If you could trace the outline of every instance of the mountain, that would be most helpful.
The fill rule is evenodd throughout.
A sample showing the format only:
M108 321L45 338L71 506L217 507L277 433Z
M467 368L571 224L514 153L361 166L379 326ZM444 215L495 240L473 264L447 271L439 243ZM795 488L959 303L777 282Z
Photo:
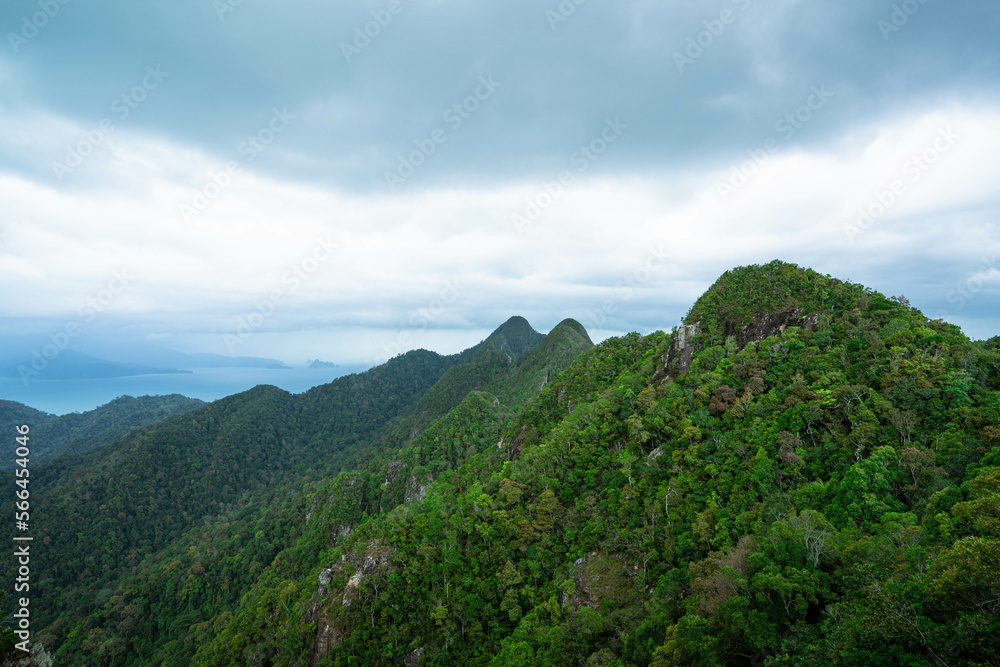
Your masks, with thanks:
M175 365L181 368L191 369L198 368L254 368L285 369L292 368L281 361L273 359L243 356L235 357L206 353L197 353L193 354L186 354L181 357L176 357Z
M16 426L25 424L32 426L54 418L55 415L43 412L14 401L4 400L0 399L0 424L5 432L12 432Z
M0 377L19 378L27 382L35 380L75 380L125 377L137 375L187 373L191 371L159 368L132 363L122 363L109 361L69 349L65 349L50 358L36 352L33 356L8 360L0 363Z
M97 338L98 339L82 339L79 344L81 350L98 357L121 363L135 363L166 368L190 369L207 368L265 368L288 367L277 359L242 356L232 356L210 353L198 353L188 354L151 341L145 341Z
M711 665L990 665L1000 651L1000 353L995 342L970 341L955 325L929 320L904 300L781 262L734 269L718 279L674 331L612 338L594 346L580 324L568 319L540 339L514 319L502 336L449 357L420 350L297 396L262 386L142 430L58 470L55 461L38 465L37 539L46 543L31 568L44 574L46 592L32 599L35 636L65 665Z
M488 346L504 354L512 360L517 358L537 347L544 340L544 335L534 330L525 318L518 316L514 316L509 319L480 344L480 346Z
M0 401L0 424L4 424L10 433L16 425L28 424L31 428L32 450L31 460L35 464L62 453L84 454L89 453L124 436L131 430L152 424L205 405L203 401L175 394L164 396L120 397L99 408L82 413L74 413L61 416L50 415L11 401ZM3 467L9 470L15 465L12 460L3 462Z
M331 362L324 361L317 359L315 360L310 360L307 362L308 368L315 369L322 369L335 368L339 366Z
M81 592L91 608L94 596L76 588L81 576L102 591L120 588L136 562L155 564L166 549L198 532L199 520L235 522L240 525L259 522L261 508L288 499L286 490L316 479L348 479L345 490L361 494L354 510L401 502L409 492L402 482L423 480L453 466L468 453L440 445L441 416L446 413L462 414L467 397L488 386L501 372L543 367L521 341L518 350L525 353L516 362L487 344L447 357L424 351L410 352L366 373L343 377L297 397L267 386L224 399L126 438L89 456L63 457L56 466L38 466L37 491L47 502L36 513L37 524L53 526L44 534L54 546L41 563L58 571L51 584L65 594L45 605L72 610ZM568 324L556 328L548 337L585 350L591 343L562 334ZM381 475L385 465L402 483L380 491L372 472ZM561 346L548 347L554 356L549 373L558 372L567 357ZM401 445L415 455L404 477L398 455ZM56 656L59 660L81 647L74 639ZM106 554L99 562L85 553L89 549ZM66 631L65 622L52 624L52 632ZM73 526L94 527L81 534ZM353 465L358 475L345 476ZM488 405L498 410L495 398ZM359 473L367 481L357 484ZM533 385L538 377L527 375Z

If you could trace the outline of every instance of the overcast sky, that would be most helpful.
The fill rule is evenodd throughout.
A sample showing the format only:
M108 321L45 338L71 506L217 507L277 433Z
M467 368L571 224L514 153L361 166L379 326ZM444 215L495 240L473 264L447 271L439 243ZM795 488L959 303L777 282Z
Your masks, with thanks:
M449 353L475 343L510 316L519 313L544 332L566 317L577 318L597 340L618 333L671 328L718 275L731 267L782 259L907 298L927 314L956 322L977 339L1000 333L1000 97L1000 5L993 0L826 1L822 0L614 0L487 1L155 0L144 1L6 0L0 10L0 338L24 340L79 326L75 340L142 338L189 351L368 363L417 346Z

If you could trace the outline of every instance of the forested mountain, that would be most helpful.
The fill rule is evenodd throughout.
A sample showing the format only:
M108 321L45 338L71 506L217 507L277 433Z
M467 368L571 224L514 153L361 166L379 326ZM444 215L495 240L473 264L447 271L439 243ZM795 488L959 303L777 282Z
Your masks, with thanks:
M538 346L545 337L534 330L526 319L518 315L509 319L506 323L491 334L480 346L489 346L506 355L511 359L516 359Z
M503 371L517 372L534 384L562 370L567 356L562 349L548 349L552 363L519 363L544 337L515 317L484 342L464 352L447 357L424 351L411 352L363 374L346 376L297 396L264 385L129 435L92 455L66 455L36 468L33 475L35 506L33 519L47 548L37 559L39 571L53 572L43 583L57 594L40 599L36 619L54 633L80 631L66 624L66 613L86 616L112 598L122 577L136 571L136 566L198 524L251 516L314 477L324 479L352 466L366 466L383 449L397 448ZM582 345L568 359L591 345L589 339L575 339L571 344ZM22 410L10 418L38 417ZM108 641L105 653L122 643ZM552 340L564 340L558 327Z
M32 460L35 464L62 453L84 454L89 453L120 438L133 429L149 425L205 405L203 401L174 394L163 396L144 396L140 397L122 396L104 405L89 411L58 416L42 412L12 401L0 401L0 422L9 433L15 425L24 424L29 425L36 440L32 448ZM4 469L12 469L13 458L3 461Z
M580 324L567 319L541 340L518 317L480 345L450 358L419 350L297 396L262 386L128 436L74 466L41 465L37 524L45 537L35 628L59 665L698 665L981 665L1000 665L1000 352L996 339L974 343L949 323L929 320L905 301L782 262L728 271L704 294L675 331L612 338L594 347Z
M30 407L26 405L13 401L7 400L0 400L0 425L7 431L20 424L26 424L35 425L47 421L57 416Z

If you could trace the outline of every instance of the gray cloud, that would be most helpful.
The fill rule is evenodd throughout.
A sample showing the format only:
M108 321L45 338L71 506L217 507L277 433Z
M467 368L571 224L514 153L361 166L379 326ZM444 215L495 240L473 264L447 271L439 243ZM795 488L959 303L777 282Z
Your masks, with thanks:
M996 179L999 6L986 0L858 3L761 0L471 3L401 0L388 15L389 0L345 4L307 0L242 2L220 16L212 2L190 0L53 4L60 9L27 39L39 2L18 0L0 8L0 274L10 294L1 307L9 329L45 333L66 320L125 261L139 273L135 284L93 326L93 335L158 336L214 351L269 290L286 289L287 299L238 352L276 357L303 344L332 346L309 354L330 357L350 344L354 360L370 358L431 308L449 279L463 284L461 294L414 335L414 340L445 351L519 313L543 331L572 316L600 334L671 327L718 275L735 265L785 259L889 292L903 292L929 315L940 312L981 337L996 331L997 282L982 272L982 255L998 251ZM843 230L939 129L953 122L964 138L872 227L850 240ZM346 250L295 291L281 281L321 234L340 238ZM664 248L672 259L641 282L636 275L652 248ZM416 151L425 153L393 192L385 176ZM91 154L59 179L52 165L85 148ZM740 168L750 175L723 201L719 189ZM599 143L610 119L627 128L610 144ZM565 170L573 180L555 196L546 190ZM521 229L511 220L533 206L539 214ZM206 204L186 220L178 206L195 204L200 193ZM220 187L218 175L228 161L239 167ZM603 149L593 159L580 157L591 141Z
M442 114L474 91L479 75L493 75L504 86L451 137L413 179L417 187L535 176L561 166L576 147L589 140L607 116L622 116L631 126L629 139L601 167L608 170L634 170L728 158L772 133L775 122L802 103L812 85L825 85L836 93L836 104L794 141L820 142L861 119L898 113L931 94L940 97L996 94L998 8L989 2L944 3L930 0L886 41L876 22L892 17L892 3L847 6L833 2L718 0L708 3L586 2L553 30L545 11L556 11L560 3L511 2L482 4L401 1L401 11L348 63L342 51L388 2L367 2L349 6L308 1L242 3L220 20L210 2L68 4L17 55L8 49L3 59L35 103L88 126L108 114L110 103L135 85L148 65L161 66L170 78L129 120L129 128L201 147L223 159L232 156L240 142L260 128L274 107L287 108L298 116L286 137L260 160L260 168L338 187L379 190L383 172L436 127L446 127ZM686 52L727 9L736 18L680 73L672 54ZM0 24L13 31L35 3L13 1L0 10Z

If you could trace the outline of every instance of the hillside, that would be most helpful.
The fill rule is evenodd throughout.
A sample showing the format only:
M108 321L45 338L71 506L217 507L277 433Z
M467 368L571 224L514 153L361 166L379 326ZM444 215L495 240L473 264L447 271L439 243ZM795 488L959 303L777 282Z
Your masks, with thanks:
M972 342L954 325L929 320L905 301L782 262L728 271L700 298L676 331L611 338L594 347L581 325L568 319L540 340L513 318L501 335L452 357L412 352L360 376L350 376L297 397L264 386L136 433L91 456L86 475L53 469L49 504L38 512L53 554L39 568L53 578L37 628L59 665L603 665L607 666L866 665L996 665L1000 644L1000 355L996 341Z
M398 357L381 367L359 375L346 376L297 396L265 385L166 420L147 429L133 431L115 443L90 454L61 456L32 470L36 502L32 517L41 532L35 537L49 546L32 562L48 574L48 585L59 594L39 599L36 620L47 624L68 609L94 604L95 592L111 587L141 559L160 550L206 517L250 501L251 493L295 479L297 471L336 468L363 455L363 446L391 421L406 412L452 362L434 353L418 351Z
M165 396L145 396L139 397L123 396L93 410L59 416L46 414L10 401L0 401L0 424L30 424L35 439L32 451L32 461L36 464L59 454L88 454L122 437L133 429L150 425L205 405L203 401L174 394ZM12 469L13 461L8 461L3 464L6 469Z
M104 602L140 564L157 560L202 520L210 523L254 522L287 499L289 491L314 479L324 479L352 466L361 466L366 480L378 465L380 448L395 451L496 376L517 363L485 342L470 351L447 357L424 351L411 352L363 374L348 376L295 397L273 387L262 387L222 400L130 436L90 456L66 456L37 468L35 480L42 502L34 519L47 528L41 538L51 543L39 567L51 567L56 573L50 584L62 594L46 600L39 612L42 619L82 612L81 620ZM508 348L528 357L535 341L520 341L503 330ZM69 631L64 616L48 628L56 637ZM562 363L562 346L546 348L557 355L550 365ZM162 622L178 615L168 607L157 619ZM356 487L366 495L379 493L365 484ZM105 652L122 645L120 639L112 639ZM237 577L245 577L256 570L242 568ZM400 489L398 504L406 492Z
M14 401L6 400L0 400L0 424L6 431L11 432L16 425L24 424L28 424L33 426L49 420L56 416L46 413Z
M869 290L821 276L816 288L833 291L833 299L803 300L800 286L815 275L786 264L736 270L717 286L747 285L747 300L690 334L683 345L663 334L608 340L581 356L499 429L487 427L489 402L472 399L450 429L453 438L497 440L430 484L423 497L378 515L332 542L318 537L298 566L262 579L195 656L194 664L351 664L612 665L865 665L990 664L997 654L998 500L1000 356L949 326ZM778 283L764 282L775 301L756 308L749 295L754 277L772 279L777 268ZM690 364L676 378L664 378L671 353L691 352ZM322 521L323 493L309 521Z

